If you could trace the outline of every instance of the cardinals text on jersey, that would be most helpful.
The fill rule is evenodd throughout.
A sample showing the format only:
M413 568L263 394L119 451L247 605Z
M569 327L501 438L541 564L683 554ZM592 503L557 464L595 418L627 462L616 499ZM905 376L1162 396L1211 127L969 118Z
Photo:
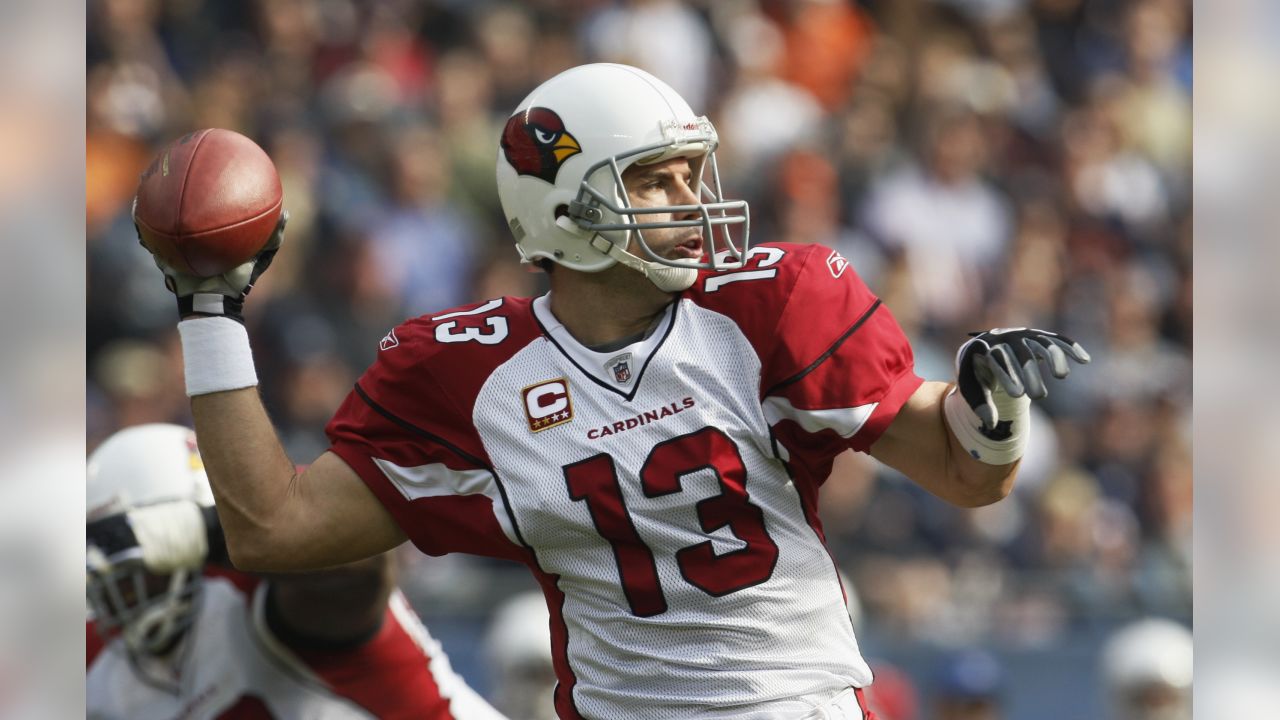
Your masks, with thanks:
M919 384L908 342L890 314L849 268L820 246L768 245L752 248L746 268L728 273L706 273L668 309L652 335L626 348L600 354L577 343L549 311L548 299L504 299L400 325L398 346L382 351L327 427L333 450L358 472L421 551L433 554L462 551L526 562L541 582L551 611L557 711L563 718L795 718L847 688L869 685L872 674L861 658L816 510L818 492L836 454L848 448L867 451ZM620 382L619 353L627 353L626 382Z

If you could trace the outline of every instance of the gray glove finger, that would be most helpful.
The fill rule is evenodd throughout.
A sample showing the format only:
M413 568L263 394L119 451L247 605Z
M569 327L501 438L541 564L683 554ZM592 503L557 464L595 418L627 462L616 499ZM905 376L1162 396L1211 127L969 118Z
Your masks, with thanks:
M1009 347L1003 343L992 346L988 356L989 366L994 376L1006 393L1012 397L1019 397L1025 393L1025 389L1022 383L1015 358Z
M989 430L994 429L999 419L996 412L994 404L990 398L990 391L985 391L988 401L974 409L975 413L979 418L984 429Z
M219 279L219 285L233 291L238 295L250 282L256 261L256 258L240 265L221 275Z
M1055 378L1065 378L1069 373L1069 365L1066 354L1058 345L1052 343L1046 344L1041 342L1027 341L1027 344L1036 355L1044 361Z
M239 294L247 292L269 265L282 244L283 240L283 234L289 218L289 213L287 209L282 211L275 228L261 250L250 260L221 275L227 287Z
M1082 364L1087 364L1091 359L1090 355L1080 344L1060 335L1053 335L1045 333L1038 336L1050 342L1055 346L1061 348L1066 355L1076 362Z
M994 373L991 368L992 361L985 355L974 356L974 366L975 374L980 380L979 384L983 398L982 402L972 408L984 427L989 430L995 427L998 420L990 386L994 379Z
M1029 397L1036 399L1046 397L1048 393L1039 368L1037 349L1043 347L1030 339L1024 339L1019 343L1022 347L1022 351L1017 353L1019 359L1021 363L1020 374Z
M283 241L284 232L290 217L289 209L283 209L276 226L272 234L268 239L267 243L263 246L262 251L278 250Z

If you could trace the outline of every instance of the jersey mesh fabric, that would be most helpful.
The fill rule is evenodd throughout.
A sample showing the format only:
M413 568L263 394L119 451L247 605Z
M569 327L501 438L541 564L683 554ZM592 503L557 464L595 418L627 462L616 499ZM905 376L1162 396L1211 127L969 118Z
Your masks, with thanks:
M476 399L473 420L511 501L517 524L544 571L559 575L568 635L567 660L576 677L574 704L588 718L767 717L798 715L850 685L867 685L872 678L858 651L832 560L806 518L798 495L782 463L773 455L758 395L761 365L749 342L731 319L684 301L678 309L673 330L638 379L634 400L597 385L549 341L534 342L496 369ZM704 532L697 504L722 493L716 472L706 467L679 476L679 491L654 497L641 486L640 473L656 444L706 429L715 428L731 440L745 466L748 501L763 512L765 531L779 551L771 573L761 582L716 597L686 580L676 553L709 539L717 557L747 546L728 526ZM611 458L620 494L637 536L651 552L666 610L644 618L633 614L613 549L593 520L591 505L597 497L571 498L564 467L602 454ZM517 408L522 388L562 377L568 386L574 415L570 421L533 434ZM655 411L659 418L628 427L624 421ZM623 430L600 435L621 420ZM609 472L602 460L596 472Z

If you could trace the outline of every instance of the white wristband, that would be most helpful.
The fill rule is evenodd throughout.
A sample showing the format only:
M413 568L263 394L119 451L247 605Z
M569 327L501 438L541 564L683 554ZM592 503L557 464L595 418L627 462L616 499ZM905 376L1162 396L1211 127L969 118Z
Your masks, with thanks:
M195 569L203 566L208 552L208 533L200 506L193 501L175 501L139 507L129 511L126 516L137 540L145 567L155 573L168 573L180 569Z
M226 317L199 317L181 321L178 325L183 350L187 396L192 396L256 386L258 381L246 329L242 324Z
M952 388L944 400L944 410L948 425L970 456L984 463L994 465L1005 465L1016 461L1022 457L1029 435L1029 412L1030 400L1027 395L1015 398L1000 390L993 391L993 403L1000 422L1010 421L1010 436L1003 440L994 440L981 433L982 424L976 413L969 406L956 388Z

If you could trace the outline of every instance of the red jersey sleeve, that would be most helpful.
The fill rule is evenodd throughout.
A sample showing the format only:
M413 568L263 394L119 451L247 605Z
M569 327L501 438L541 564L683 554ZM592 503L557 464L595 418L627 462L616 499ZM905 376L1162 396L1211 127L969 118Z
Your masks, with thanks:
M762 372L762 399L780 419L815 437L805 444L816 444L830 457L847 448L866 452L890 424L903 405L923 381L914 371L914 356L909 341L889 309L867 287L850 264L837 253L821 246L809 246L780 316L776 330L777 343Z
M778 244L753 247L747 269L731 273L703 275L694 301L733 317L761 358L760 400L785 459L794 466L809 468L805 474L824 481L834 455L849 448L865 452L876 441L923 380L914 373L914 357L909 341L886 306L874 295L842 255L821 245Z
M487 303L501 314L503 331L510 336L503 349L474 342L442 342L437 340L440 317L414 319L394 328L383 341L375 362L368 368L325 428L332 450L356 471L416 546L429 555L463 552L525 561L523 543L507 511L500 484L472 422L474 397L493 368L531 331L515 319L528 314L527 302ZM475 310L448 313L448 331L458 333L459 319L485 327L486 316L458 315Z

